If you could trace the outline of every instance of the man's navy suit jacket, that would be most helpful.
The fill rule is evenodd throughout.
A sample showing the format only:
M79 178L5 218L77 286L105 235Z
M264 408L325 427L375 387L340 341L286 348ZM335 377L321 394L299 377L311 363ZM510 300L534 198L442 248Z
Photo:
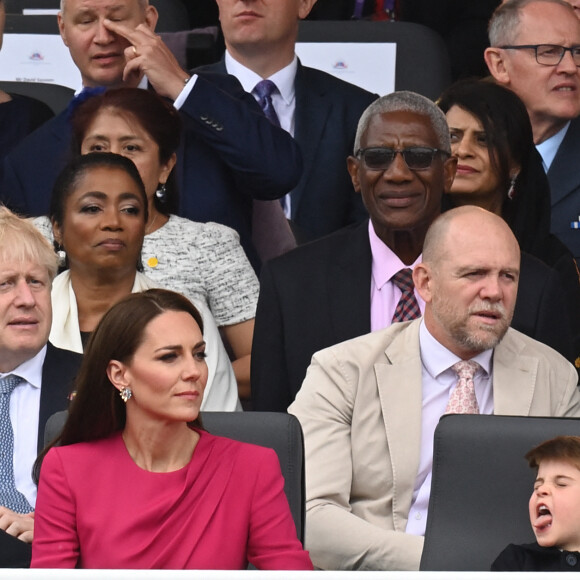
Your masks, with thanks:
M73 383L82 362L81 354L55 347L49 342L47 346L47 352L43 366L39 418L38 449L39 453L44 447L44 431L47 420L55 413L67 409L73 387Z
M176 167L180 196L180 215L199 222L212 221L226 225L238 231L244 248L256 265L256 259L251 242L251 221L252 199L277 199L297 184L303 171L299 147L287 133L269 122L252 96L247 94L235 78L227 75L200 73L190 94L181 108L184 130ZM0 200L13 209L26 215L44 215L48 212L51 191L56 178L71 155L71 135L69 112L65 111L28 136L5 160Z
M580 172L579 168L580 152L580 117L571 121L570 125L551 165L547 174L550 187L552 208L551 212L551 232L567 245L576 260L580 262L580 229L571 228L572 222L580 222Z
M38 452L44 448L44 432L46 423L50 416L59 411L68 409L70 395L74 381L82 360L82 355L58 348L48 342L46 356L43 364L38 427ZM8 568L29 567L31 555L31 546L15 538L0 529L0 568Z
M378 96L319 70L303 66L299 62L295 80L295 128L294 137L301 149L304 168L301 180L291 192L291 220L297 227L295 231L299 242L308 241L331 233L347 225L365 220L368 216L360 195L354 191L347 169L346 158L352 154L357 125L362 113ZM223 60L203 69L226 74L225 64Z
M370 305L372 257L368 233L368 222L349 227L325 238L300 247L265 264L262 269L260 280L261 286L255 323L251 367L253 409L260 411L286 411L302 384L313 354L321 349L370 332ZM529 336L547 344L560 352L570 361L574 358L572 334L567 316L562 316L566 302L558 272L528 254L522 254L520 278L515 311L511 326Z

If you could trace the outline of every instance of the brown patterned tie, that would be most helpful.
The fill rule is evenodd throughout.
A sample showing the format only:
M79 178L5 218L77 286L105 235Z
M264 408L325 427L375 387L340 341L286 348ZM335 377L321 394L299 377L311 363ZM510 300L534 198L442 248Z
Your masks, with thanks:
M457 384L451 392L445 413L448 414L479 414L479 408L475 392L474 377L475 373L480 366L476 361L469 360L456 363L451 367L457 374L459 378Z

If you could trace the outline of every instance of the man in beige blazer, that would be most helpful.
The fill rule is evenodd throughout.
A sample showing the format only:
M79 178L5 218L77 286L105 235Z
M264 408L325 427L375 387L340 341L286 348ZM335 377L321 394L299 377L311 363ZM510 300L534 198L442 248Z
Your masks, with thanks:
M509 327L517 293L520 256L516 240L504 220L480 208L467 206L446 212L433 223L425 240L422 263L416 266L413 275L415 285L426 304L424 317L415 321L395 324L383 330L352 339L316 353L295 401L288 410L299 418L305 434L307 506L305 544L316 567L325 569L418 570L423 543L421 524L426 518L432 461L432 436L438 418L444 413L457 383L457 374L450 367L460 360L473 360L480 364L473 380L479 412L509 415L580 416L580 399L575 368L555 351Z

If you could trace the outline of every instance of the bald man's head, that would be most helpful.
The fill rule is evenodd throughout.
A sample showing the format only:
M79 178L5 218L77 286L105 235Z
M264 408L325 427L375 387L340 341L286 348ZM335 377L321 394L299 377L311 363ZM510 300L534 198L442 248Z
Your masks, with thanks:
M462 358L466 359L495 346L506 333L513 316L519 276L520 255L518 243L506 222L496 215L474 206L464 206L446 212L434 221L426 235L423 251L423 262L414 269L415 286L426 303L425 322L428 330L441 344Z

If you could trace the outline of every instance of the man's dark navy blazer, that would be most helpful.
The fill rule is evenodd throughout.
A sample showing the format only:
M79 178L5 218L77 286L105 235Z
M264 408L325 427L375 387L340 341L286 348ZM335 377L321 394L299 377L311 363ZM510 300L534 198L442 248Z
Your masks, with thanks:
M243 247L256 264L255 256L251 242L252 199L275 199L284 195L298 183L302 173L302 161L299 147L285 131L272 125L264 116L254 98L243 90L237 79L230 75L200 73L190 94L181 108L184 130L176 167L180 196L180 215L199 222L212 221L226 225L238 231ZM68 111L64 111L29 136L5 159L3 181L0 190L0 200L14 210L25 215L44 215L48 213L51 191L56 178L71 155L71 132Z
M294 137L301 148L304 168L301 180L291 192L291 218L296 230L299 241L308 241L331 233L347 225L365 220L368 216L359 194L354 191L347 169L346 158L352 154L357 125L362 113L378 96L319 70L303 66L299 61L295 79L295 126ZM225 62L223 60L203 69L226 74Z

